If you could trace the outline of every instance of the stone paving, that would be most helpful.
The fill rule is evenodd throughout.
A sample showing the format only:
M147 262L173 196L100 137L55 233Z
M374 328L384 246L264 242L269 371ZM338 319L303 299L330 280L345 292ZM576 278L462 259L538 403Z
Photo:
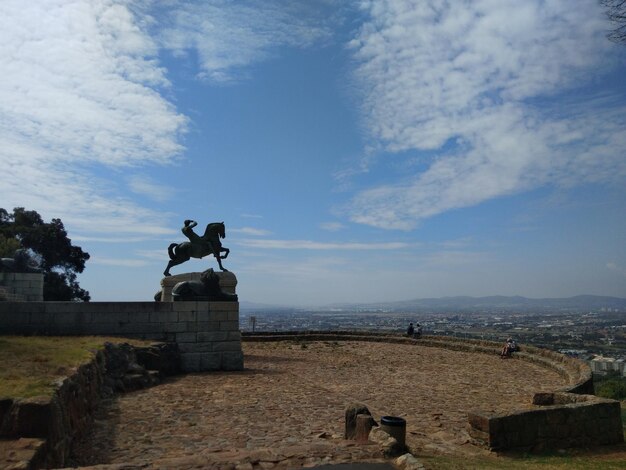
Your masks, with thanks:
M286 342L244 343L245 371L190 374L174 378L158 386L118 396L104 405L90 435L77 445L74 465L110 464L105 468L223 468L251 469L288 468L355 461L381 461L376 445L359 445L343 440L344 409L353 402L365 403L377 420L382 415L402 416L407 420L407 444L415 456L439 454L473 455L487 452L471 444L467 430L467 411L476 409L501 412L529 406L533 393L554 390L567 384L556 372L519 360L502 360L497 355L475 354L416 345L361 342Z

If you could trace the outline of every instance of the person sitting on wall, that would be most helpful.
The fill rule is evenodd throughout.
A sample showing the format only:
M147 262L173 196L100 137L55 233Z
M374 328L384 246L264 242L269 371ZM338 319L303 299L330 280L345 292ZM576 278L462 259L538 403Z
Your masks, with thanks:
M422 328L420 324L418 322L416 325L415 335L414 333L414 338L420 338L422 335Z
M509 337L503 347L501 353L501 358L507 358L511 357L513 352L517 351L517 346L514 340L510 337Z
M407 329L406 335L409 337L413 337L415 329L414 331L414 328L413 323L410 323Z

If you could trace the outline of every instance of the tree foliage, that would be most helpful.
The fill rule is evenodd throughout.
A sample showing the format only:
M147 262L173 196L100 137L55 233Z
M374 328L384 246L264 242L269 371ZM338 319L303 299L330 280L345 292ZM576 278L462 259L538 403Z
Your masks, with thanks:
M76 274L84 271L86 261L91 257L79 247L72 245L61 219L54 218L47 224L36 211L28 211L23 208L15 208L12 214L0 207L0 250L4 247L8 249L18 243L17 248L22 247L31 250L40 256L42 269L44 273L44 300L50 301L54 300L63 301L77 300L90 301L89 292L79 287Z
M600 2L607 10L607 15L609 19L615 26L613 30L608 35L609 39L616 42L626 43L626 0L600 0Z
M605 379L597 381L595 387L596 395L617 400L626 400L626 377L621 377L616 375L612 375Z
M22 247L21 246L18 240L14 238L10 237L6 237L2 234L0 234L0 258L12 257L16 250Z

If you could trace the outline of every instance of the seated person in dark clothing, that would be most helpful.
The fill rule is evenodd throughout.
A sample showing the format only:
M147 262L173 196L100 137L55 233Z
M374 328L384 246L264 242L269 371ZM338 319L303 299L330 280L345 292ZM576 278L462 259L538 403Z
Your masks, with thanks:
M410 323L407 329L407 333L405 334L409 337L412 337L414 333L415 330L414 329L413 323Z
M514 340L510 337L509 337L506 342L502 349L501 354L501 358L511 357L512 353L516 351L517 350L517 346Z

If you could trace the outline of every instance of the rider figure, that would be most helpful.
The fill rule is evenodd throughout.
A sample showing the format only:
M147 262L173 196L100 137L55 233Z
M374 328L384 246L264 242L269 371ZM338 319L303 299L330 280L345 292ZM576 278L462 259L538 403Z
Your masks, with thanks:
M184 226L181 230L184 235L189 239L192 245L196 245L205 246L212 254L213 250L213 247L211 242L203 237L198 236L193 230L194 227L197 226L197 222L192 220L184 220Z

